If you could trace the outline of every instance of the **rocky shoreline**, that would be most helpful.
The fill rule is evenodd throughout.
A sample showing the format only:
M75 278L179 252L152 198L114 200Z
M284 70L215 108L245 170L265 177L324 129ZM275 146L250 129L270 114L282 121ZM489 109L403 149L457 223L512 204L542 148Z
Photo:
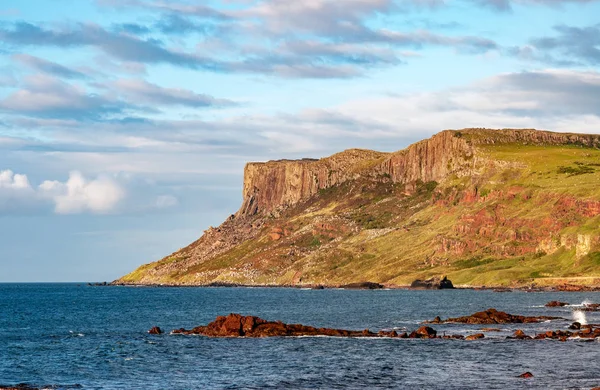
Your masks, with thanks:
M124 283L116 281L107 284L107 282L95 283L87 283L91 286L107 286L148 287L231 287L248 288L285 288L308 289L348 289L352 290L361 289L369 290L384 289L415 290L439 290L443 289L476 290L503 292L523 291L528 292L565 292L600 291L600 286L590 286L563 284L563 285L540 287L533 286L513 287L510 288L502 286L456 286L445 276L422 280L418 279L413 281L410 285L398 285L384 284L368 281L364 281L345 284L262 284L257 285L223 282L214 282L206 284L140 284Z
M412 287L409 285L391 285L368 282L363 282L353 283L349 285L331 285L317 284L297 285L281 284L277 285L269 284L256 284L222 283L196 284L142 284L113 282L106 285L109 286L132 287L191 288L279 288L302 289L312 289L316 290L329 289L376 289L399 290L437 290L440 288L434 288ZM585 286L569 285L555 286L533 287L518 287L492 286L459 286L452 287L453 290L491 291L500 293L511 292L600 292L600 286ZM366 283L382 286L380 287L352 287L355 285L360 285Z
M441 320L439 316L412 331L380 330L375 332L368 329L362 330L351 330L331 328L320 328L299 324L287 324L280 321L270 321L254 316L245 316L240 314L232 313L226 316L219 316L213 321L208 324L189 329L180 328L169 332L173 335L197 335L215 338L232 338L295 337L314 337L319 336L361 338L367 337L374 338L438 339L477 340L486 338L484 333L477 333L468 335L443 333L439 335L437 330L427 325L436 324L442 325L450 323L455 324L525 324L547 322L555 320L566 320L562 317L546 316L524 316L510 314L492 308L467 316ZM574 321L567 329L554 330L550 329L532 336L527 335L523 330L516 330L512 336L507 336L506 339L523 340L536 340L547 339L564 341L571 339L600 340L600 324L582 324ZM156 335L164 333L159 327L154 327L147 332ZM491 332L500 330L493 328L482 328L481 332Z

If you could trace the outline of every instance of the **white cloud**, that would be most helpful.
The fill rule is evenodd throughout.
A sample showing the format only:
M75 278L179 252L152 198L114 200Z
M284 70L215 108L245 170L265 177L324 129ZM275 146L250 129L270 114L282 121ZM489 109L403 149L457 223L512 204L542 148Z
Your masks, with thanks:
M125 190L114 180L106 176L101 176L94 180L88 180L78 171L71 172L67 181L63 183L58 181L45 181L39 186L39 190L42 196L51 198L55 204L55 212L58 214L74 214L88 212L99 214L108 213L115 210L120 201L125 197Z
M35 192L31 186L26 175L15 174L10 170L0 170L0 213L12 213L16 211L28 210L34 207Z
M19 174L15 174L10 170L4 170L0 172L0 189L23 190L27 190L31 189L28 179L26 175Z
M121 185L109 177L101 176L93 180L88 180L79 172L75 171L70 173L69 179L65 182L55 181L45 181L37 187L32 186L26 174L16 174L10 170L1 170L0 175L0 213L16 213L39 208L49 204L53 206L55 213L60 214L93 213L97 214L113 212L125 196L126 192Z
M32 184L26 174L16 174L11 170L0 170L0 215L50 211L58 215L77 214L127 214L174 208L179 205L179 198L164 192L168 187L152 181L145 180L135 175L124 173L112 175L100 174L94 178L86 176L79 171L71 171L68 178L64 181L54 180L44 180L38 185Z
M178 205L178 199L175 197L171 195L161 195L156 198L156 201L155 206L160 209L169 208L173 207L177 205Z

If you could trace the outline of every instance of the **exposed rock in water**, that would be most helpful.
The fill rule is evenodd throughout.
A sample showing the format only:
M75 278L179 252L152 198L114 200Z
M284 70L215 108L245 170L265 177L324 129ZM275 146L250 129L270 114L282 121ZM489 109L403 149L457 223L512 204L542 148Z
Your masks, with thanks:
M244 316L232 313L226 316L220 316L206 326L199 326L190 330L182 329L173 330L171 334L198 335L221 338L232 337L248 337L252 338L269 337L325 336L336 337L370 337L393 338L443 339L474 340L486 338L483 333L472 334L468 336L458 335L445 335L439 336L436 330L427 326L422 326L409 334L405 332L399 334L394 330L381 330L375 333L367 329L361 331L326 328L319 328L298 324L286 324L280 321L269 321L253 316ZM549 330L532 337L528 336L521 330L515 331L514 335L507 337L508 339L527 340L533 339L537 340L550 339L561 341L566 341L570 339L584 339L581 341L593 341L600 338L600 325L583 325L579 331ZM513 316L500 312L496 312L495 317L502 318L509 316L514 320L519 320L523 322L536 322L531 319L552 318L556 317L531 317Z
M496 324L519 323L537 323L549 320L562 319L561 317L541 316L534 316L530 317L526 316L514 315L499 311L493 308L491 308L484 311L477 312L469 316L450 318L440 321L438 317L432 321L425 322L427 323L455 323L478 324Z
M432 328L426 326L422 326L415 331L411 333L409 337L412 338L436 338L437 332L437 331Z
M477 333L477 334L470 335L466 337L465 336L465 340L469 340L467 341L481 339L485 338L485 335L481 333Z
M415 338L430 339L439 338L435 329L425 326L420 327L409 335L405 332L399 335L395 330L388 331L382 330L377 333L372 332L367 329L360 331L345 330L341 329L319 328L297 324L286 324L280 321L269 321L253 316L244 316L232 313L226 316L220 316L214 321L205 326L199 326L189 330L181 329L173 330L172 334L201 335L209 337L249 337L253 338L262 337L309 336L354 337L374 337L397 338ZM463 338L459 335L445 336L445 338Z
M162 329L160 327L154 326L147 332L150 334L158 335L163 333Z
M345 285L340 286L340 288L349 289L380 289L384 288L384 286L380 284L371 282L359 282L357 283L353 283Z
M290 336L321 336L344 337L379 337L376 333L371 332L367 330L361 331L354 331L338 329L322 328L318 328L297 324L286 324L280 321L269 321L253 316L244 316L232 313L226 316L220 316L214 321L205 326L199 326L190 330L180 329L172 331L175 334L191 334L202 335L210 337L275 337Z
M445 276L442 278L433 278L425 280L420 280L418 279L412 282L411 288L418 289L453 289L454 287L451 281Z
M555 331L548 331L544 333L541 333L535 336L535 339L553 339L563 341L565 341L569 338L574 338L583 339L587 340L592 341L597 338L600 338L600 328L596 325L582 325L579 331L575 331L575 332L559 330Z
M526 372L521 374L517 377L521 378L525 378L526 379L534 377L534 375L530 372Z
M569 303L557 301L551 301L547 303L544 305L547 307L563 307L569 305Z

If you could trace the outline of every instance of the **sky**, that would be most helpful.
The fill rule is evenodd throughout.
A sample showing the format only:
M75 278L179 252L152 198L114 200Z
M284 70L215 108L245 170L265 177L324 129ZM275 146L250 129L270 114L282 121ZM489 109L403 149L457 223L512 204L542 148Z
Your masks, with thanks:
M525 128L600 134L600 0L188 0L1 0L0 5L0 282L111 281L145 263L159 259L197 239L210 226L217 226L240 206L244 163L284 158L323 157L352 147L394 151L440 131L470 127Z

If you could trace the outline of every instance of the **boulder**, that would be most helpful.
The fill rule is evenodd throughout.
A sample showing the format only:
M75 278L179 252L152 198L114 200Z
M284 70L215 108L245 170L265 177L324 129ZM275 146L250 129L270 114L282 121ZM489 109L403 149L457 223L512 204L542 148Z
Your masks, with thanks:
M525 378L525 379L534 377L534 375L530 372L526 372L521 374L517 377L521 378Z
M551 301L547 303L544 305L547 307L563 307L569 305L569 303L557 301Z
M581 323L577 322L573 322L569 327L569 329L573 330L577 330L581 329Z
M148 330L149 335L150 334L154 334L155 335L162 334L163 332L161 328L156 326L155 326Z
M434 278L423 280L418 279L412 282L410 287L416 289L453 289L454 287L451 281L445 276L441 278Z
M436 338L437 332L437 331L430 327L424 326L422 326L410 334L409 338Z
M525 331L518 329L520 330L516 330L513 335L513 338L520 339L528 339L532 338L528 336L523 332Z

